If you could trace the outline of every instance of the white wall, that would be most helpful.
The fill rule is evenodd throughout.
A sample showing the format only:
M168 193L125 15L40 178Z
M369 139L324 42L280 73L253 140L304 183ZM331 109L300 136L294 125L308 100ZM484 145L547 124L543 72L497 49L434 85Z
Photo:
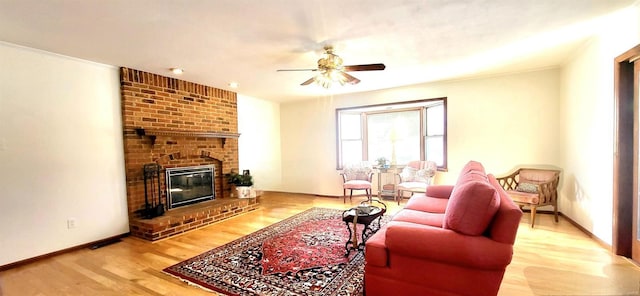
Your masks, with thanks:
M613 82L613 68L614 58L640 43L640 9L637 5L616 13L600 21L598 25L599 33L580 49L562 70L561 81L561 96L562 100L560 105L562 134L562 162L565 184L561 192L560 207L562 212L605 242L611 244L612 238L613 144L614 87Z
M6 44L0 42L0 193L0 265L6 264L129 232L127 213L121 119L118 68ZM67 218L76 218L75 229L67 229Z
M281 191L281 159L280 136L280 105L277 103L238 94L238 130L241 135L239 139L239 166L240 170L246 169L250 170L254 180L254 188L262 190L273 191Z
M556 167L560 164L559 129L559 69L539 71L479 79L425 84L381 91L321 98L313 100L281 104L282 168L283 187L284 191L338 196L342 195L341 179L336 170L336 141L335 108L442 97L448 97L448 160L449 172L436 174L436 183L447 184L454 183L462 166L471 159L481 161L488 172L498 175L503 175L522 165L542 165Z

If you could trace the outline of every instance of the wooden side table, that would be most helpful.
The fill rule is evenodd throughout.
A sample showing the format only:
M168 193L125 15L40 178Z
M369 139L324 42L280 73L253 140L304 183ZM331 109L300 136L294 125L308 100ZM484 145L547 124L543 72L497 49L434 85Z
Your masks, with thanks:
M376 171L377 179L378 199L381 200L385 197L390 197L395 199L395 191L397 186L396 181L396 176L395 178L396 171L393 167L385 170L377 169ZM384 185L382 185L382 178L389 176L390 174L393 181L394 182L390 184L394 187L390 190L384 189ZM385 185L389 185L386 182Z

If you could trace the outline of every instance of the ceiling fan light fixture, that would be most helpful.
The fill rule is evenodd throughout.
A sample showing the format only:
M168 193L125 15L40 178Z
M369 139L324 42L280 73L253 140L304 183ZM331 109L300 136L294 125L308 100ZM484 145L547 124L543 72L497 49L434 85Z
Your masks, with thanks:
M347 73L353 71L377 71L385 69L385 65L381 63L375 64L367 64L343 66L343 60L333 52L333 47L329 46L325 46L325 54L317 61L318 67L315 69L292 69L276 70L279 71L318 71L315 76L301 83L302 87L308 85L314 82L319 85L325 88L330 88L333 82L337 82L342 85L349 84L354 85L359 83L361 80Z
M332 79L329 77L327 73L323 71L314 77L314 81L319 85L326 89L330 88L332 83Z
M344 73L340 71L332 71L332 73L330 75L332 76L332 80L335 81L339 82L341 86L345 86L343 85L348 81L347 77L345 77Z
M327 89L330 88L333 82L337 82L343 85L348 82L349 82L349 78L345 76L343 72L338 70L332 69L323 69L314 77L314 81L319 85Z

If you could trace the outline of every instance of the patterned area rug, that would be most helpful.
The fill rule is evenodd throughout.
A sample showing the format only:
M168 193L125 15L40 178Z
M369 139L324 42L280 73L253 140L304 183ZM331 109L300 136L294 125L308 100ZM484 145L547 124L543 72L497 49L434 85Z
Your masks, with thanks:
M230 295L360 295L363 289L364 259L362 252L351 252L349 257L345 257L345 244L349 235L345 224L342 220L342 210L319 208L313 208L227 244L216 248L167 268L164 271L192 284ZM387 219L383 216L383 224Z

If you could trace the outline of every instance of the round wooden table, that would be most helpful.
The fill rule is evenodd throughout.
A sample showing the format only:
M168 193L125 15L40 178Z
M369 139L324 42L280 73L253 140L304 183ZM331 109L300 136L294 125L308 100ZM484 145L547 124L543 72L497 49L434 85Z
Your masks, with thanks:
M379 230L381 226L380 223L381 218L386 212L386 205L380 201L373 198L370 204L369 201L364 201L356 207L344 211L342 215L342 219L345 223L349 232L349 239L345 244L346 253L345 256L348 256L352 250L363 251L365 246L366 240L372 235ZM361 242L358 243L357 223L363 225L364 227L361 234ZM379 206L372 205L373 201L379 204ZM372 222L377 221L377 224Z

